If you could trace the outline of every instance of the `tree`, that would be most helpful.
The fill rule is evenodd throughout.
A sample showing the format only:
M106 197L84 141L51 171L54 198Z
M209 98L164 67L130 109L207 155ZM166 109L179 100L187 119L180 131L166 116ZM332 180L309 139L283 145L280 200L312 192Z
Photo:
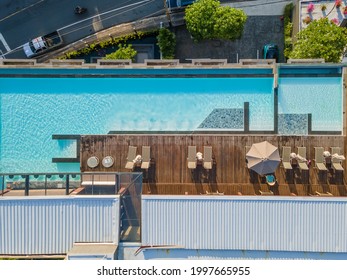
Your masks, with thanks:
M292 16L294 5L291 1L291 3L287 4L284 9L283 19L284 23L284 51L283 49L284 57L287 59L290 55L293 49L293 38L292 40L293 27Z
M245 23L247 19L246 14L242 10L233 8L227 6L225 7L219 7L216 12L215 15L214 34L216 38L231 40L240 39L242 35Z
M289 57L292 58L304 59L311 58L323 58L327 62L331 62L336 63L340 62L344 51L347 44L347 33L346 29L338 26L326 18L322 18L324 19L315 20L311 22L308 26L297 34L297 41L294 45L293 50Z
M175 34L168 29L166 28L162 28L159 30L159 34L157 37L158 43L157 43L164 59L173 59L175 54L176 40Z
M221 39L234 40L240 38L242 35L247 16L242 10L237 9L226 6L220 6L219 0L198 0L186 8L185 13L185 19L187 28L194 40L199 41L206 39Z
M133 61L137 53L138 52L134 49L133 48L131 44L127 45L118 44L118 50L105 56L105 59L130 59Z

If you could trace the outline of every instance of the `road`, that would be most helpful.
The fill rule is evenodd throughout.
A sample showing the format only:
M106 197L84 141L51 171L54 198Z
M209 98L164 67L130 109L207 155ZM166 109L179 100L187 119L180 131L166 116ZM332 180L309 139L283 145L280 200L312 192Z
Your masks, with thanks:
M21 46L31 39L51 32L57 29L61 34L66 45L103 29L123 23L135 21L152 16L165 14L164 4L164 0L79 0L2 0L0 3L0 55L4 58L26 58ZM82 6L88 9L87 13L80 15L75 15L74 8L78 5Z

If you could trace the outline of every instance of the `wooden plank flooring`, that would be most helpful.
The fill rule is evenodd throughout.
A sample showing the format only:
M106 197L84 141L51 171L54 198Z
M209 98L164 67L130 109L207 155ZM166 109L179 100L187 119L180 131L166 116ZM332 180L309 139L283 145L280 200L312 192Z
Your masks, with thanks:
M293 152L297 152L296 147L304 145L307 149L307 158L312 160L309 175L309 184L302 184L300 171L296 170L290 177L285 172L281 164L275 173L279 184L273 191L275 195L313 195L317 192L321 193L330 192L336 196L346 196L346 184L336 182L333 172L329 172L326 176L318 176L317 171L314 167L314 147L322 146L326 151L333 146L340 146L342 151L346 151L345 136L281 136L257 135L253 136L239 135L184 135L180 134L170 135L119 134L117 135L89 135L81 137L80 155L82 172L95 171L105 172L110 171L115 172L130 171L125 169L126 159L129 145L137 146L137 154L141 154L141 146L150 146L152 162L149 171L144 173L144 181L143 192L155 194L206 194L206 192L219 192L228 195L259 195L261 191L268 191L269 189L263 179L252 175L246 167L245 156L245 147L266 140L278 147L281 155L283 146L290 146ZM187 168L187 154L189 145L195 145L198 151L203 152L203 146L212 146L213 150L214 162L213 168L208 175L200 165L193 172ZM89 168L86 163L89 156L97 156L101 163L102 158L109 155L115 158L115 164L110 168L106 168L101 165L93 169ZM136 171L142 171L138 167ZM342 163L345 169L345 162Z

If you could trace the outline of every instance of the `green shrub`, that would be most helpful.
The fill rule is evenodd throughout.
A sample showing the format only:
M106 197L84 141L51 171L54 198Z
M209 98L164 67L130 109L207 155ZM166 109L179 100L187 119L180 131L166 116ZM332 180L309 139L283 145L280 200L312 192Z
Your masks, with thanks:
M284 18L287 17L291 20L290 21L292 20L292 14L294 6L293 3L290 3L286 5L284 9L284 15L283 13Z
M115 38L109 38L104 40L100 42L96 42L89 45L87 43L87 46L78 50L74 50L66 53L59 59L73 59L80 56L85 55L87 55L97 50L114 46L118 46L120 44L124 44L129 40L136 39L140 39L146 36L150 36L155 35L159 32L157 31L151 31L147 32L138 32L121 37Z
M159 34L157 37L158 45L162 54L162 58L167 59L173 59L175 55L176 39L175 34L168 29L166 28L162 28L159 30Z
M133 62L137 52L135 49L134 50L131 44L127 45L118 44L118 50L112 53L106 55L104 59L131 59Z
M186 26L194 41L196 42L207 39L221 39L232 40L239 39L242 35L247 16L243 10L233 8L226 6L221 6L219 0L198 0L186 8L185 15Z
M287 4L284 9L284 16L283 14L284 20L284 55L286 59L288 59L292 51L293 47L292 30L293 32L293 23L291 22L292 16L293 7L293 3L289 3L291 4Z
M343 54L347 44L347 29L338 26L327 18L323 18L318 20L314 20L304 29L300 31L297 35L297 41L295 42L293 50L290 55L290 58L301 59L312 59L323 58L327 62L337 63L341 61L341 58Z

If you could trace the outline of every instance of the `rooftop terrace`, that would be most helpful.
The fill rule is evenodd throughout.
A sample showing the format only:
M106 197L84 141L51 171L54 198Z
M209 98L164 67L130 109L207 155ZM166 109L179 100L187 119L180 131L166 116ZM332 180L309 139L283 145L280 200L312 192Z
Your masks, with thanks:
M345 127L346 122L344 113L344 121L343 131L339 133L313 133L301 136L294 135L288 136L276 134L276 129L271 132L253 132L245 130L242 134L214 131L207 133L201 131L161 132L163 133L140 131L113 131L106 135L72 135L77 141L77 153L75 158L65 159L53 158L56 162L77 161L80 165L80 172L104 172L112 174L116 172L143 172L143 194L191 195L195 194L208 195L272 195L295 196L347 196L345 172L338 172L329 165L326 173L319 172L315 165L314 156L314 147L323 147L326 151L333 147L340 147L343 153L347 151ZM300 69L294 74L300 77L307 75L314 75L319 77L319 73L309 73L304 69L325 69L323 74L330 76L342 75L345 81L345 74L332 71L338 66L323 63L296 65L294 60L291 64L284 65L278 73L278 66L273 61L259 60L246 60L234 65L228 64L223 60L195 60L190 64L181 64L174 60L148 61L144 64L139 65L126 61L110 61L106 66L101 63L85 65L82 61L52 61L47 64L37 64L35 60L18 61L14 60L0 60L0 69L48 69L52 71L63 69L120 69L128 68L165 69L199 68L214 69L266 69L266 75L288 75L288 69ZM281 157L283 146L290 147L294 153L298 147L307 147L307 157L312 163L307 174L294 166L292 171L284 170L282 163L276 170L277 185L270 187L266 184L265 178L256 174L248 169L245 161L246 147L265 140L278 147ZM27 192L24 177L17 186L8 185L2 195L7 196L19 194L28 195L88 194L84 180L81 176L80 180L70 180L68 190L65 181L59 183L56 188L52 187L47 191L45 187ZM188 146L196 146L197 151L203 152L204 146L212 146L213 162L211 170L205 170L199 163L196 169L192 170L187 167ZM150 146L150 166L147 170L137 166L132 170L125 168L129 146L137 147L137 154L141 154L143 146ZM97 157L100 161L107 156L114 157L114 164L108 169L101 164L94 168L88 167L87 162L91 156ZM106 177L108 191L111 186L115 186L111 193L118 193L121 188L116 179L110 181ZM88 184L98 188L95 193L100 192L100 184L92 181ZM346 109L344 99L343 113ZM346 168L344 160L342 166Z

